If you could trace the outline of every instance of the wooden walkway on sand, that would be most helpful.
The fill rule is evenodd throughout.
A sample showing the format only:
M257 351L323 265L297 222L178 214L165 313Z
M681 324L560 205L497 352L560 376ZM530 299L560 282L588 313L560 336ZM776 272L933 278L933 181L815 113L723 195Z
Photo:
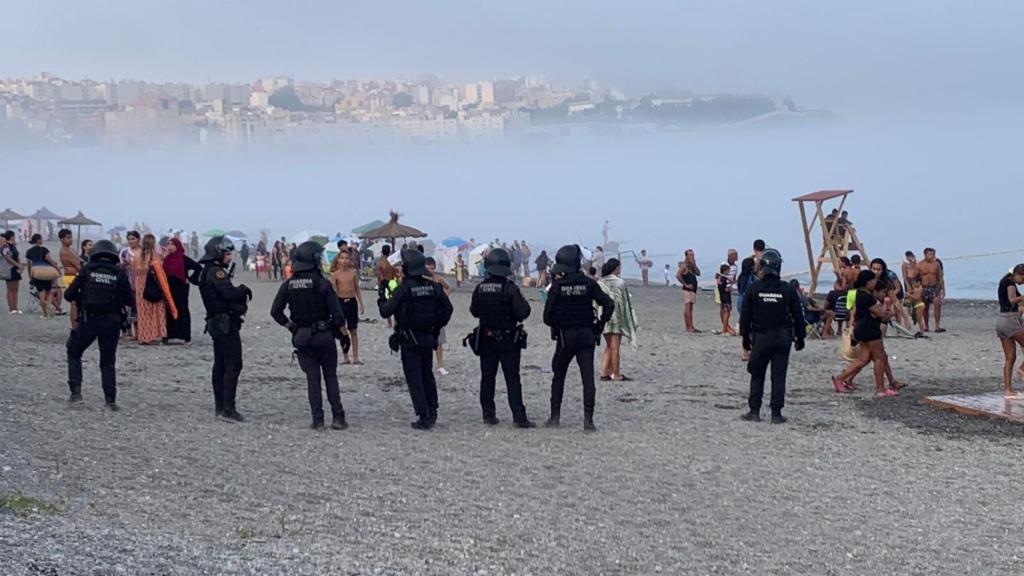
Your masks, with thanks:
M1020 423L1024 423L1024 396L1007 398L1000 392L983 394L959 394L925 397L922 401L939 409L952 410L964 415L975 416L983 416Z

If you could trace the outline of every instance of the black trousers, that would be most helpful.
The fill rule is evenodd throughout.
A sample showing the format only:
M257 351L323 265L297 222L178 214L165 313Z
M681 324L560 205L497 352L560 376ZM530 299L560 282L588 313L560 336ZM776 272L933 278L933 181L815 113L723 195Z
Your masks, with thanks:
M594 357L596 342L594 332L589 328L574 328L559 331L555 352L552 361L553 377L551 395L551 411L555 413L560 412L566 376L571 362L575 359L582 375L584 408L585 413L593 413L595 405L596 393L594 375Z
M761 408L767 369L770 363L772 381L770 407L773 411L780 411L784 406L785 401L786 379L792 342L792 331L788 328L754 334L752 350L748 365L748 371L751 375L749 400L748 404L751 411L758 412Z
M484 417L496 417L496 409L494 399L497 373L500 365L506 384L508 400L512 413L514 421L519 422L527 420L526 410L523 401L520 375L521 349L517 343L509 341L498 342L486 336L480 336L480 365L481 369L480 402Z
M83 379L82 356L95 340L99 342L101 381L106 402L114 402L116 398L116 355L120 334L120 316L115 313L104 315L84 315L85 321L79 323L78 328L71 332L66 344L68 365L68 384L72 394L80 394Z
M433 371L433 356L436 339L431 333L414 333L415 342L403 343L400 351L403 370L415 412L420 417L427 417L431 410L436 412L438 408L437 387Z
M216 411L220 413L233 413L236 409L236 395L238 380L243 367L242 350L240 335L240 328L233 324L231 329L227 335L212 336L214 352L214 361L212 371L212 382Z
M309 346L297 350L298 361L307 378L308 397L313 421L323 421L324 417L321 388L321 373L326 386L327 398L332 410L332 416L339 418L345 417L340 397L339 383L337 373L338 351L332 334L327 331L321 331L312 335Z

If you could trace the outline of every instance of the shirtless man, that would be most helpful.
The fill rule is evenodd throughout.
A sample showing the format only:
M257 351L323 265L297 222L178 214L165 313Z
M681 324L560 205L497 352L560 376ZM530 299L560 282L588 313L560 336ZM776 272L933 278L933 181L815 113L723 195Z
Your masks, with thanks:
M916 264L923 290L922 296L925 306L923 314L924 318L925 331L928 331L929 313L929 308L934 306L935 328L935 333L942 333L946 331L941 326L941 306L945 295L944 274L942 265L936 258L936 251L932 248L925 248L924 253L924 260Z
M382 256L376 266L376 275L378 282L378 304L386 300L387 288L390 282L396 278L396 269L388 260L391 254L391 249L390 245L385 245L382 250ZM388 326L392 327L392 318L388 318Z
M61 245L59 253L59 258L63 271L63 282L65 287L69 287L74 279L81 272L81 257L72 249L73 241L73 237L71 231L67 229L62 229L58 234ZM73 301L70 305L70 314L71 330L77 329L77 304ZM60 299L60 288L54 291Z
M331 282L339 300L351 341L352 365L362 365L358 354L359 350L358 329L359 318L364 315L364 308L359 281L359 272L352 266L350 251L346 250L340 252L337 257L338 267L331 275ZM350 364L348 352L343 349L342 365Z

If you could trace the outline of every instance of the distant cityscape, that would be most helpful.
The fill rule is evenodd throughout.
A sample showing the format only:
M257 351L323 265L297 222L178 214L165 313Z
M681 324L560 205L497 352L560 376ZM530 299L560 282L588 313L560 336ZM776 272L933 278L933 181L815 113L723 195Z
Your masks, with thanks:
M69 80L45 73L35 77L0 80L0 146L39 147L66 146L144 147L179 145L242 147L263 144L298 143L484 141L669 131L721 126L818 121L832 117L827 111L802 109L788 97L753 94L703 94L673 89L633 96L589 80L578 86L555 86L543 75L454 83L430 76L415 80L340 80L324 83L301 81L281 76L261 78L251 83L158 83L129 80Z

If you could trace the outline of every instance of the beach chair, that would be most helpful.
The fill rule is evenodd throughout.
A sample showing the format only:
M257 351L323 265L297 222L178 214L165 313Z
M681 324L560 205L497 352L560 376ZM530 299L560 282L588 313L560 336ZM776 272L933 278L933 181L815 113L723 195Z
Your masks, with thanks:
M34 314L42 312L38 302L38 291L36 287L30 283L28 291L29 295L28 303L26 304L24 312L30 314Z

